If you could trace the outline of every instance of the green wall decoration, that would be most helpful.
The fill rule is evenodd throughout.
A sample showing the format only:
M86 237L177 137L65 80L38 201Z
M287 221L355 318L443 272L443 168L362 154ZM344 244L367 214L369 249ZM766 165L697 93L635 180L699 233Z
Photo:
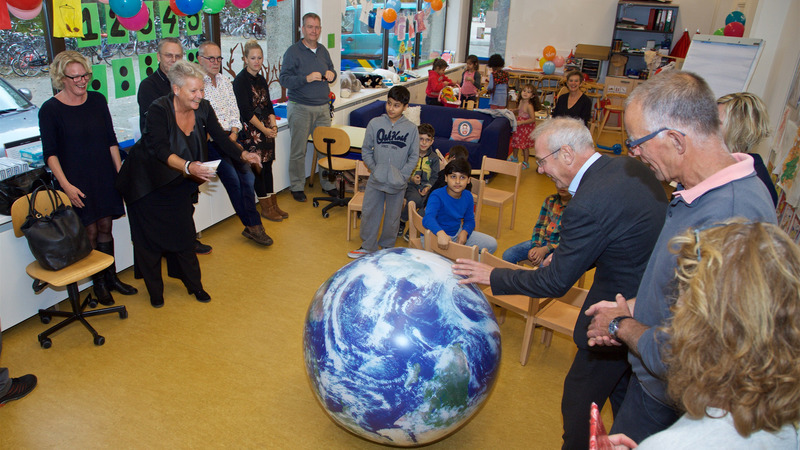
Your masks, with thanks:
M105 97L107 102L109 101L108 95L107 72L106 74L107 64L97 64L92 66L92 77L87 86L87 90L101 93Z
M112 60L112 71L115 87L115 97L117 99L135 95L136 91L135 77L134 75L132 58L120 58Z

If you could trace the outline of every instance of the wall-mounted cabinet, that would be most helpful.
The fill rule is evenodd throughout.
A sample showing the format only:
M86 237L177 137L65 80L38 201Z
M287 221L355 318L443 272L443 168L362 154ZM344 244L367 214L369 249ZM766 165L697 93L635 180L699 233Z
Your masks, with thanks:
M644 54L645 50L671 49L673 41L675 25L678 19L679 6L671 3L632 1L620 1L618 5L611 48L612 52L612 59L611 70L616 70L615 75L635 75L646 69ZM614 65L614 59L619 62Z

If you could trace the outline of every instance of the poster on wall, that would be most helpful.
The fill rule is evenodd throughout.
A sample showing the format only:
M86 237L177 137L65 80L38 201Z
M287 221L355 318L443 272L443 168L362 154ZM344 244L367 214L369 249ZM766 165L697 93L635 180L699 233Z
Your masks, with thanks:
M779 226L791 236L796 243L800 244L800 216L798 212L800 204L800 179L798 175L800 168L800 62L798 62L788 96L774 136L768 167L773 174L777 174L776 186L779 196L777 210Z

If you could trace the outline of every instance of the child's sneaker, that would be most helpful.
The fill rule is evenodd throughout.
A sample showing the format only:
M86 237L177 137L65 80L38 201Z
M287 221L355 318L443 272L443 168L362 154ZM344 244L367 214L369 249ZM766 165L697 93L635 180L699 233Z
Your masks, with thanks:
M356 259L369 254L373 252L367 250L363 248L359 248L359 249L352 251L348 252L348 257L354 259Z
M406 223L402 221L401 221L399 226L397 235L398 237L402 237L406 226Z
M517 158L513 156L513 154L508 156L507 160L514 163L518 162L518 160Z
M529 163L527 161L523 161L525 162L522 162L523 169L528 169L529 167Z

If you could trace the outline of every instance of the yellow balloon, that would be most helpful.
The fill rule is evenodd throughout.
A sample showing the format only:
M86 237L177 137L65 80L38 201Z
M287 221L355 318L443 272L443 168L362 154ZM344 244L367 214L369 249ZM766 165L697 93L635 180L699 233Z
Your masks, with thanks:
M544 56L539 59L539 64L540 68L543 68L544 64L548 61L547 60Z

